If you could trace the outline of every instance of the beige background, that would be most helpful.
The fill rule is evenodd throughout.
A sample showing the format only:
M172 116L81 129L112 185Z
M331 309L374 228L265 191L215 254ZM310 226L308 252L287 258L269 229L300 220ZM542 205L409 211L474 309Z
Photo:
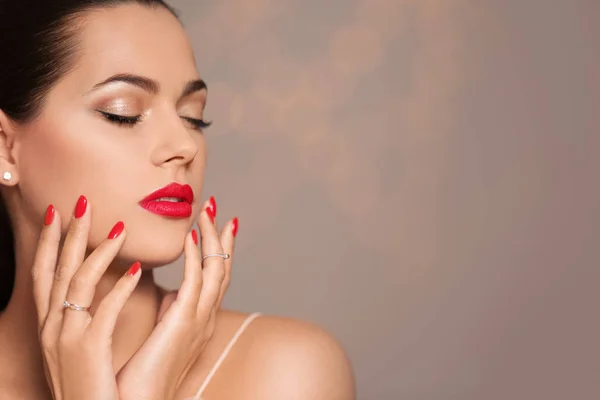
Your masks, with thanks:
M600 1L351 0L345 1L290 0L204 1L172 1L180 11L195 48L199 69L209 84L208 117L216 122L208 131L209 167L203 199L214 193L219 205L219 217L240 216L240 230L227 308L279 314L315 321L334 334L348 350L356 372L360 399L600 399L600 326L598 322L600 233L599 144ZM159 269L158 281L175 289L182 279L181 264Z

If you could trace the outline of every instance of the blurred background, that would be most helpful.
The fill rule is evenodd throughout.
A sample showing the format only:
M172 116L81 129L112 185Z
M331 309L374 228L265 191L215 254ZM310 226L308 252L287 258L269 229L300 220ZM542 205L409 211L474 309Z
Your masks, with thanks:
M216 196L221 221L237 215L240 219L232 282L225 303L226 308L283 315L315 322L339 339L353 362L360 400L426 399L600 399L600 323L598 319L600 240L600 120L600 1L486 0L233 0L217 1L173 0L193 43L199 71L210 87L206 117L215 121L207 133L209 159L204 197ZM183 271L180 262L157 271L158 282L173 289L180 285Z

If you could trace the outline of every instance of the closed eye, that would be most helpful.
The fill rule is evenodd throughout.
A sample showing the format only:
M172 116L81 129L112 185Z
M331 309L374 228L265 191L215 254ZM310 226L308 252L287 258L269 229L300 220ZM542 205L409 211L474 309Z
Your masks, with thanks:
M142 115L132 116L126 116L115 114L110 113L98 110L98 112L110 122L120 125L125 125L132 126L136 124L141 121ZM212 123L211 121L205 121L201 119L197 119L189 117L181 116L184 121L191 125L191 128L197 130L201 130L209 127Z
M109 121L116 124L121 125L126 125L133 126L141 120L141 115L133 116L125 116L109 113L103 111L97 110L102 115Z
M212 121L205 121L201 119L197 119L189 117L186 117L182 116L181 118L192 126L193 129L200 130L206 128L208 128L212 123Z

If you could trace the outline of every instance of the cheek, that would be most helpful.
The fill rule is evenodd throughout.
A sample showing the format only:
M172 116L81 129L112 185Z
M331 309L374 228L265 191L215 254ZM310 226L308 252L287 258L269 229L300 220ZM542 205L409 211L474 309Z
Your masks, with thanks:
M20 180L19 185L22 197L34 211L37 216L43 215L48 204L53 204L63 217L63 227L67 224L78 197L83 194L93 203L102 202L112 189L119 185L122 191L128 191L127 181L131 182L133 177L137 172L132 167L143 164L139 161L133 160L134 156L141 156L139 151L134 153L128 149L126 141L120 140L98 127L92 128L83 123L73 120L63 128L59 128L54 124L47 122L39 129L31 131L20 144L18 160Z
M78 185L81 169L86 167L82 164L84 160L79 151L76 144L67 140L58 132L52 129L39 129L30 133L21 144L18 161L19 175L19 187L24 200L33 204L35 209L39 212L43 212L48 204L54 204L63 216L67 215L71 210L65 210L64 206L73 202L69 197L74 195L69 193L69 189L75 190Z

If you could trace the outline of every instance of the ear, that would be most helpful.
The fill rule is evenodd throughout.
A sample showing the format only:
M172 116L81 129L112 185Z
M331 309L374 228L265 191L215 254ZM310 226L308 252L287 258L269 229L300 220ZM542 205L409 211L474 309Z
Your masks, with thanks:
M4 112L0 109L0 184L7 186L15 186L19 180L18 174L13 155L13 146L17 127Z

